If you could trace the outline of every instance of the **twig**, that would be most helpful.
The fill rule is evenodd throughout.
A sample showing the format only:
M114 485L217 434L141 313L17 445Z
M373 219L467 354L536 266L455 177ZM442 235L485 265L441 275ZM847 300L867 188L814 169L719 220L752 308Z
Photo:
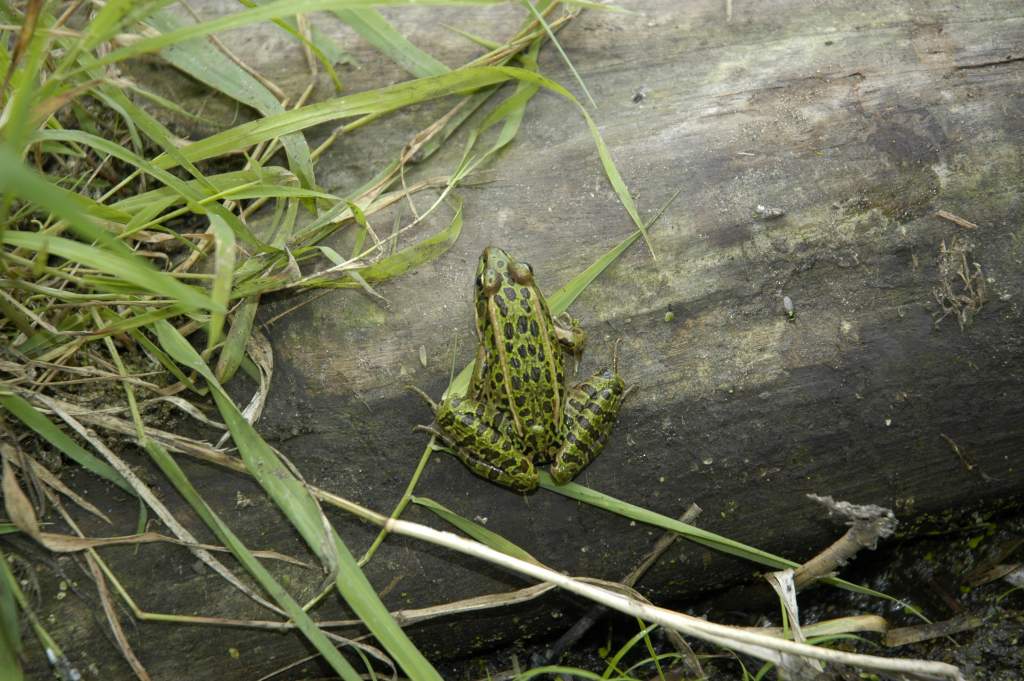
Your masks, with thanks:
M894 532L898 522L891 510L873 505L854 505L847 502L836 502L830 496L822 497L809 493L807 497L822 504L832 513L847 517L851 527L840 539L798 568L794 577L797 590L801 589L819 578L830 575L834 570L848 561L863 548L875 549L878 539L888 537Z
M947 220L964 228L973 230L978 229L978 225L954 214L944 210L938 210L933 214L937 217Z

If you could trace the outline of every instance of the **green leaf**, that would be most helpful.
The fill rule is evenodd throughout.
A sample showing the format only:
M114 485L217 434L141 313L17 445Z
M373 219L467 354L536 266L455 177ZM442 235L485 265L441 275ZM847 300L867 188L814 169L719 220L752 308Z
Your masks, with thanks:
M340 538L323 516L318 504L306 487L280 460L277 454L245 419L199 355L178 331L166 321L155 324L160 344L176 361L198 373L206 379L218 408L249 471L288 518L313 551L334 575L337 588L356 614L399 664L410 678L440 681L440 677L396 623Z
M219 355L216 367L216 375L221 384L229 381L235 374L245 354L246 345L251 334L256 312L259 306L259 295L254 295L244 299L236 309L231 320L231 325L223 347Z
M231 98L256 110L266 117L286 111L279 101L263 84L207 41L195 39L170 45L161 50L161 56L175 67ZM315 179L309 147L304 136L298 133L282 136L281 141L289 161L289 166L305 187L315 187ZM165 34L188 26L167 12L160 12L148 18L147 22Z
M335 9L334 14L349 26L364 39L384 55L415 77L424 77L440 75L449 72L448 67L410 42L400 33L374 8L364 9Z
M65 238L36 233L5 231L0 236L0 241L7 244L40 252L46 252L106 273L143 289L174 300L187 309L224 310L196 288L183 284L167 274L156 270L136 256L123 256Z
M526 551L500 535L482 526L459 515L437 502L427 498L412 496L411 502L430 510L446 521L453 525L470 537L491 548L511 556L536 564L541 565L539 561Z
M190 25L164 34L141 40L111 52L97 62L97 66L114 63L128 58L155 51L183 41L276 18L325 10L364 8L376 5L399 5L408 4L410 0L277 0L263 5L236 13L222 16L202 23ZM506 0L416 0L416 5L479 5L496 4Z
M158 0L147 2L139 2L139 0L108 0L96 14L87 22L79 48L86 50L92 50L101 43L111 39L118 32L132 22L164 6L171 4L175 0Z
M541 487L561 495L634 520L675 532L689 540L717 551L739 557L773 569L797 568L801 564L685 523L656 512L632 504L572 482L557 486L546 471L539 471ZM837 578L822 578L823 582L851 591L892 601L897 600L883 593Z
M238 237L254 247L265 248L261 241L254 236L240 219L217 202L200 203L203 196L188 183L150 161L135 154L115 143L84 131L70 130L43 130L36 133L33 139L55 139L75 142L88 146L131 164L173 189L183 196L193 212L200 214L212 213L219 216L229 224ZM126 99L121 104L135 119L141 129L165 149L174 147L170 134L161 124ZM175 149L175 158L185 161L201 186L206 183L208 194L215 192L203 175ZM118 240L114 242L125 248Z
M224 546L231 552L269 595L288 615L299 629L337 673L346 681L359 681L361 677L340 653L323 632L287 591L253 555L242 542L201 497L176 462L162 446L148 438L143 444L153 460Z
M114 255L133 258L135 257L127 246L112 237L109 233L86 216L77 202L69 197L67 192L54 190L54 185L43 176L28 168L14 152L6 145L0 145L0 194L10 193L50 212L68 223L74 231L86 240L98 242Z
M13 575L6 569L0 573L0 677L6 681L22 681L24 677L19 659L23 646L21 635L19 610L14 590L14 585L8 583L8 579L13 579ZM0 561L4 562L6 567L6 557L0 553Z
M217 215L210 215L210 225L215 242L214 271L214 277L211 289L211 300L219 309L211 313L208 325L208 350L212 350L218 343L222 332L229 300L231 296L233 275L236 255L235 240L234 234L228 225Z
M252 187L270 187L296 189L297 179L287 170L278 166L268 166L205 176L203 183L194 179L185 182L188 193L184 194L169 185L127 197L111 204L111 208L121 212L133 215L157 202L169 201L165 207L186 203L186 195L196 194L202 200L214 195L230 194L234 198L252 198L255 193ZM307 193L311 190L299 190Z
M182 147L179 151L188 161L195 162L240 150L261 142L327 122L349 117L390 112L397 109L455 93L477 89L509 80L531 72L509 67L472 67L453 71L444 75L413 80L382 88L335 98L242 124ZM177 164L173 158L162 155L153 161L161 168L170 168Z
M462 199L452 195L455 211L452 220L446 228L433 235L359 270L359 274L368 282L379 282L395 277L437 257L449 249L459 237L463 225L462 212Z
M134 497L135 492L115 469L80 446L56 426L30 403L16 394L0 392L0 405L25 425L31 429L56 448L87 470L113 483Z

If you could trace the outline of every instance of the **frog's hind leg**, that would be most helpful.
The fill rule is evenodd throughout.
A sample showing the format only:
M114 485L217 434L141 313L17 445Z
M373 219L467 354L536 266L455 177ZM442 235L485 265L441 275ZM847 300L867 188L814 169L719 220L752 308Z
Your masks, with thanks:
M562 445L555 455L550 470L552 476L557 484L564 484L572 479L601 452L616 420L623 400L633 388L627 389L622 379L617 372L618 348L616 344L612 368L600 371L584 382L572 388L567 396L564 417Z
M521 451L521 440L515 435L513 419L505 413L475 400L462 398L447 398L438 405L435 414L435 422L432 426L419 428L438 436L459 459L476 474L489 480L523 493L535 490L539 483L539 477L532 459Z

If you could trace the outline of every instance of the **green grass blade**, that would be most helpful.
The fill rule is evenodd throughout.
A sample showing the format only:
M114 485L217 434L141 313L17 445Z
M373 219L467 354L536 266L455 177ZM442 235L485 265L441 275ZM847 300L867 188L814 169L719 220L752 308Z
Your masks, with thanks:
M376 5L397 5L408 4L408 0L277 0L266 4L197 24L193 24L164 34L141 40L113 51L97 62L98 67L147 53L157 51L179 42L272 19L325 10L365 8ZM477 5L496 4L506 0L417 0L416 5Z
M253 108L266 117L286 111L279 101L263 84L206 40L191 40L167 46L161 52L161 56L171 64L199 81L237 101ZM281 141L289 161L289 166L305 187L315 187L313 166L308 145L304 136L296 134L282 136ZM150 17L147 22L165 34L187 26L167 12L160 12Z
M587 287L631 245L638 239L640 235L638 231L631 234L614 247L608 251L557 291L546 298L553 316L563 313Z
M300 480L281 462L276 453L246 420L217 381L212 372L192 346L168 322L159 322L155 327L161 345L176 361L198 373L206 379L218 408L249 471L288 518L320 560L336 575L336 584L342 596L411 679L419 680L440 681L440 677L393 619L356 563L354 558L323 516L318 504Z
M457 514L441 504L431 499L413 496L411 502L428 509L473 539L491 548L511 556L540 565L541 563L525 550L498 534L484 527Z
M137 257L125 257L69 239L36 233L5 231L0 236L0 241L13 246L58 256L111 275L116 278L130 283L140 288L177 301L183 308L215 310L223 309L198 289L181 283L169 275L153 268Z
M192 392L201 395L206 395L208 391L204 388L197 386L177 365L167 354L144 334L137 329L131 329L128 333L137 342L170 373L188 389Z
M430 55L414 45L400 33L373 7L363 9L336 9L333 13L379 51L409 73L417 77L425 77L443 74L449 71L448 67Z
M390 112L400 108L463 91L472 90L507 81L526 71L509 67L473 67L453 71L443 75L409 81L386 87L335 98L239 125L180 148L180 153L192 163L240 150L261 142L327 122L349 117ZM153 161L162 168L174 167L176 161L163 155Z
M143 445L153 460L224 546L229 549L250 574L271 597L278 606L285 610L296 626L331 666L334 671L346 681L358 681L362 678L337 650L333 644L285 589L262 565L202 498L192 485L176 462L162 446L148 439Z
M185 194L169 186L162 187L128 197L111 204L112 209L133 215L151 206L154 202L170 200L168 207L186 202L185 196L195 194L202 200L217 194L230 194L235 198L249 198L241 188L257 186L293 188L298 181L290 172L280 166L268 166L239 171L235 171L205 176L205 181L192 180L186 181L187 189ZM237 194L232 190L240 190Z
M118 32L131 23L154 12L164 6L171 4L175 0L158 0L147 2L139 2L139 0L108 0L90 21L86 24L80 46L84 50L92 50L101 43L111 39Z
M463 225L462 210L462 198L452 195L455 211L454 216L446 228L437 233L358 271L367 282L379 282L395 277L439 256L450 248L459 237Z
M225 383L233 377L244 357L246 345L251 334L256 312L259 306L259 296L252 296L245 299L235 310L225 342L219 356L215 371L216 376L221 383Z
M22 648L22 643L19 610L12 585L7 582L8 578L14 576L5 570L0 575L0 678L11 681L23 681L24 677L19 658ZM0 561L6 562L6 557L0 554Z
M635 203L616 166L596 124L588 113L581 106L580 110L584 117L597 147L600 160L612 187L622 204L644 238L649 250L654 258L654 250L647 234L645 226L637 210Z
M565 285L547 298L548 302L553 314L560 314L565 311L584 289L593 281L625 251L642 234L639 230L629 235ZM655 215L645 226L648 229L656 223L682 190L681 186L661 207Z
M0 405L16 418L53 446L90 472L113 483L131 495L135 494L131 487L116 470L104 461L98 458L80 446L27 401L15 394L0 392Z
M266 247L251 232L240 219L217 202L200 203L203 195L193 189L191 185L158 165L137 155L117 144L87 132L75 130L46 130L37 132L33 139L51 139L76 142L110 155L134 166L147 173L183 196L193 212L200 214L212 213L219 216L229 224L238 237L248 244L257 248ZM168 131L154 119L130 102L121 102L129 113L137 117L136 121L148 136L166 149L174 146ZM200 186L205 185L209 195L216 192L208 183L205 178L193 165L192 170L197 177L196 181ZM174 155L191 166L190 162L175 150Z
M557 486L546 471L540 471L540 485L545 489L622 516L675 532L689 540L712 549L754 562L774 569L797 568L800 564L790 560L682 522L678 520L615 498L572 482ZM843 589L892 601L897 601L892 596L837 578L824 578L820 581Z
M541 13L536 8L531 0L522 0L537 21L541 24L548 36L579 85L586 96L591 105L596 108L596 103L591 95L584 82L560 44L555 35Z
M66 192L54 191L52 183L22 163L19 157L5 145L0 145L0 194L13 194L52 213L68 223L74 231L85 240L98 242L113 254L125 257L135 257L127 246L113 238L106 230L96 224L81 211L78 203L68 197Z
M214 263L214 277L211 289L211 300L219 308L211 313L208 325L207 351L212 350L219 342L225 320L227 307L231 296L233 275L236 253L234 232L218 215L210 215L210 224L215 242Z
M169 323L162 321L154 324L160 345L177 363L199 374L206 379L225 424L229 427L246 467L283 511L324 565L333 570L337 564L326 536L321 511L315 500L306 490L304 486L281 461L274 450L263 440L225 392L203 359L180 333Z
M620 500L575 483L556 485L546 472L540 471L541 486L545 489L625 517L676 532L685 538L707 547L761 564L776 569L800 566L797 563L699 528L650 510Z

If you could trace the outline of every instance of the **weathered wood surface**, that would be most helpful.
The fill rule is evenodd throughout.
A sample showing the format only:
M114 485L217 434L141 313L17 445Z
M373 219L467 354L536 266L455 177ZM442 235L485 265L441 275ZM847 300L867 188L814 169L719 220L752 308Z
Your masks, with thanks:
M650 234L657 260L639 242L583 294L572 310L591 334L584 374L607 361L614 339L623 339L622 375L641 388L627 403L606 453L580 477L583 484L675 517L694 501L704 508L700 526L800 561L828 544L839 530L803 496L810 492L889 506L907 521L1008 502L1022 491L1024 231L1024 7L1016 1L920 2L735 2L728 22L722 2L652 1L632 4L641 14L586 13L559 35L599 105L592 113L644 215L649 217L680 186L683 192ZM450 253L379 290L394 303L388 312L358 292L334 291L271 326L277 373L261 428L313 483L386 513L399 500L425 442L409 430L428 415L404 387L414 383L437 395L447 381L454 338L460 367L472 356L470 288L475 259L484 245L499 244L532 263L545 290L554 290L630 232L631 224L603 177L591 138L575 109L557 95L540 94L530 106L520 136L492 167L494 182L464 190L466 227ZM652 544L656 532L542 491L525 499L479 480L448 456L436 454L416 490L507 537L560 571L605 578L620 578ZM299 638L244 630L141 624L129 634L155 678L252 678L302 654ZM426 606L525 584L485 565L401 538L389 538L367 569L390 607ZM216 577L193 572L187 552L162 546L104 550L146 610L261 617ZM191 464L188 472L251 546L303 555L299 541L250 481ZM341 141L321 168L321 183L337 192L360 182L444 109L439 105L400 115ZM521 10L506 6L479 10L386 11L413 40L453 67L476 52L438 26L444 22L497 38L514 30ZM451 619L414 631L431 655L461 652L567 622L545 606ZM642 583L656 602L754 573L757 568L680 542ZM53 627L85 672L92 663L104 679L129 678L90 602L46 596L64 622ZM935 324L940 248L969 239L968 266L979 263L987 290L984 306L964 331L952 316ZM301 53L268 27L226 37L244 59L279 82L300 90ZM332 23L320 27L345 39L364 66L343 74L355 90L406 77ZM375 529L332 512L341 534L357 556L370 544ZM553 50L543 51L543 72L571 87L571 77ZM314 595L319 575L285 570L300 598ZM932 215L942 208L979 225L971 231ZM786 210L777 221L756 218L759 203ZM428 512L411 507L406 518L440 526ZM324 619L343 615L337 601L318 611ZM795 303L796 320L786 320L782 295ZM236 489L256 503L236 507ZM419 346L427 348L428 366L419 366Z

